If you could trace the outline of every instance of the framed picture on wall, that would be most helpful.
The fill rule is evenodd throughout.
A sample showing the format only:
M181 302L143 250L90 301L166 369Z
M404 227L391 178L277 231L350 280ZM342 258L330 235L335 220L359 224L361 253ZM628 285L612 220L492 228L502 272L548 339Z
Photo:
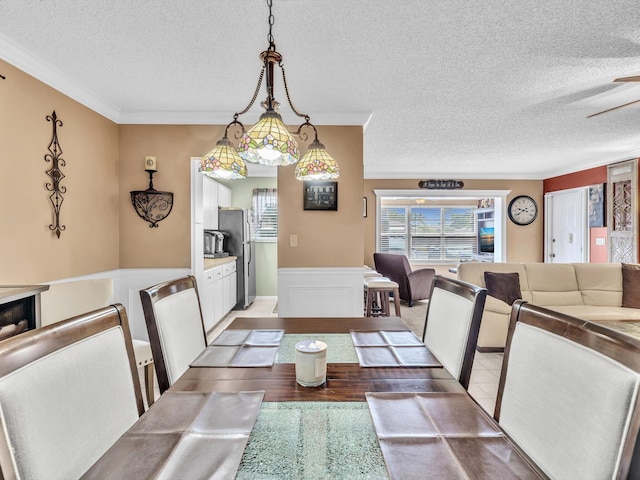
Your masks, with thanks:
M304 182L304 210L315 210L338 211L338 183L330 181L314 181L310 182Z

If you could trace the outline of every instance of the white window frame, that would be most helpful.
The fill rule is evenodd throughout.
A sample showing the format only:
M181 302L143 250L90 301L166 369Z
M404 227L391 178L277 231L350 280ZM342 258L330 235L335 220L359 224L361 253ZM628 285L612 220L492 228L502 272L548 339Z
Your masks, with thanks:
M494 256L494 262L503 262L507 261L506 249L507 241L507 216L506 211L507 197L512 190L433 190L413 189L397 190L375 189L374 193L376 196L376 251L379 251L380 247L381 215L381 199L386 197L399 198L413 198L420 197L432 200L438 200L443 201L449 199L453 200L493 198L494 202L495 237ZM452 263L450 262L432 262L435 263ZM430 262L419 262L422 263L432 263Z

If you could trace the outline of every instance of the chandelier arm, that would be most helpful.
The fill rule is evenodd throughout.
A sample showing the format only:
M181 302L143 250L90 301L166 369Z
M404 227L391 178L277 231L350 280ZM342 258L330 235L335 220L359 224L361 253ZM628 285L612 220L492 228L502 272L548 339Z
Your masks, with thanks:
M307 141L309 137L306 133L302 132L303 128L305 127L309 127L313 129L315 135L315 139L317 142L318 138L318 135L316 127L311 123L310 122L308 117L306 117L305 116L306 120L303 124L300 125L295 133L295 135L299 137L301 139L306 142Z
M237 118L241 115L245 114L252 106L258 96L263 79L265 72L266 66L263 66L259 78L257 85L252 98L250 102L245 109L241 111L234 114L234 122L231 123L237 122Z
M231 126L235 125L239 125L240 129L240 131L235 130L237 131L234 133L234 138L237 140L241 138L246 132L244 125L239 121L237 119L238 114L234 114L234 120L227 125L225 129L225 131L224 138L228 138L228 131Z

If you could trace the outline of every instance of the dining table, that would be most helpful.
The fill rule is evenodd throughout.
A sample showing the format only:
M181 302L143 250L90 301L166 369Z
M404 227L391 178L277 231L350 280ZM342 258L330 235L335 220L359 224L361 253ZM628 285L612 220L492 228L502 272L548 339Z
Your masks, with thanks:
M191 364L185 372L82 478L280 479L445 479L546 478L536 465L513 443L492 417L485 412L399 317L292 318L272 317L237 317ZM305 387L296 382L295 345L307 339L327 343L326 381L317 387Z

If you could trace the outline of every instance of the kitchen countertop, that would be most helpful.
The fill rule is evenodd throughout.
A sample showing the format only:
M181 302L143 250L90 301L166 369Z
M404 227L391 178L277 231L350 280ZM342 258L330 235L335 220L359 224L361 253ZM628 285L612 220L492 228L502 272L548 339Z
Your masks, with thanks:
M238 258L235 256L226 256L228 257L214 258L204 258L204 270L208 270L224 264L234 262Z

